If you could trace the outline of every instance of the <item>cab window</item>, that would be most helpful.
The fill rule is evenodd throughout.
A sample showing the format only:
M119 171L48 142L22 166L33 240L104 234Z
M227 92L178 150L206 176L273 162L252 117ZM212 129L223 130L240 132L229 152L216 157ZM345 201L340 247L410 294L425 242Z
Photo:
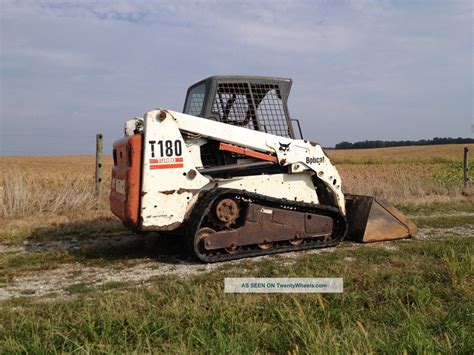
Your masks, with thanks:
M191 89L187 98L184 113L189 115L200 116L202 111L204 101L205 93L205 84L201 84Z

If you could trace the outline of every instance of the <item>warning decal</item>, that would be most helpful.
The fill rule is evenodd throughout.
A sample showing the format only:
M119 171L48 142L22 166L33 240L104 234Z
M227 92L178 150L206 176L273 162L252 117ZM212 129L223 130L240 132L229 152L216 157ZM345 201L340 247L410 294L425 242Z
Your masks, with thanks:
M171 157L167 158L163 158L151 159L149 160L150 164L150 170L159 169L183 168L183 158L181 157Z

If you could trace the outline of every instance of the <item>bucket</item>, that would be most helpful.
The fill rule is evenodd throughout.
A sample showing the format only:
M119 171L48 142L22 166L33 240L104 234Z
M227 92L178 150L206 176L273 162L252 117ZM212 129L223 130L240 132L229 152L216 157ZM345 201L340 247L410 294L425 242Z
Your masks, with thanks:
M348 226L348 231L345 239L361 242L371 242L409 238L415 238L417 230L416 225L405 216L405 215L384 199L372 196L355 195L347 194L345 196Z

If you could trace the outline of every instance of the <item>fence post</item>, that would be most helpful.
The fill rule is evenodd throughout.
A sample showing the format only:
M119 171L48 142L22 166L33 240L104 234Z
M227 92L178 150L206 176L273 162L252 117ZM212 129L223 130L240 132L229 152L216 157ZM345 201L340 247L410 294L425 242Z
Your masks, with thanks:
M469 149L466 147L464 147L464 162L463 167L464 181L464 185L467 186L469 180L468 169L469 171L468 162L468 157Z
M96 134L96 160L95 181L95 191L98 196L100 194L102 178L102 170L103 142L103 135L99 133L100 134Z

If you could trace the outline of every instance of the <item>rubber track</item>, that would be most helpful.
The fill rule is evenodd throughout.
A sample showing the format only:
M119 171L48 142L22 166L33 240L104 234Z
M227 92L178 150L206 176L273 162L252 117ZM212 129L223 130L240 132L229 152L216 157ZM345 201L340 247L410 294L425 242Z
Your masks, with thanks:
M203 261L208 263L232 260L249 257L296 251L334 246L340 243L345 237L347 230L347 222L345 216L335 207L279 199L234 189L217 189L208 192L200 198L193 209L190 218L186 234L187 244L189 250L198 258ZM335 230L337 234L333 235L331 240L327 241L318 241L316 237L314 241L309 238L305 239L301 245L294 246L290 244L278 245L266 250L261 250L256 244L254 249L241 251L234 254L230 254L223 252L212 255L205 255L200 253L195 246L194 240L203 220L216 200L224 195L240 196L250 203L257 203L272 208L286 209L304 213L310 213L323 215L333 218Z

